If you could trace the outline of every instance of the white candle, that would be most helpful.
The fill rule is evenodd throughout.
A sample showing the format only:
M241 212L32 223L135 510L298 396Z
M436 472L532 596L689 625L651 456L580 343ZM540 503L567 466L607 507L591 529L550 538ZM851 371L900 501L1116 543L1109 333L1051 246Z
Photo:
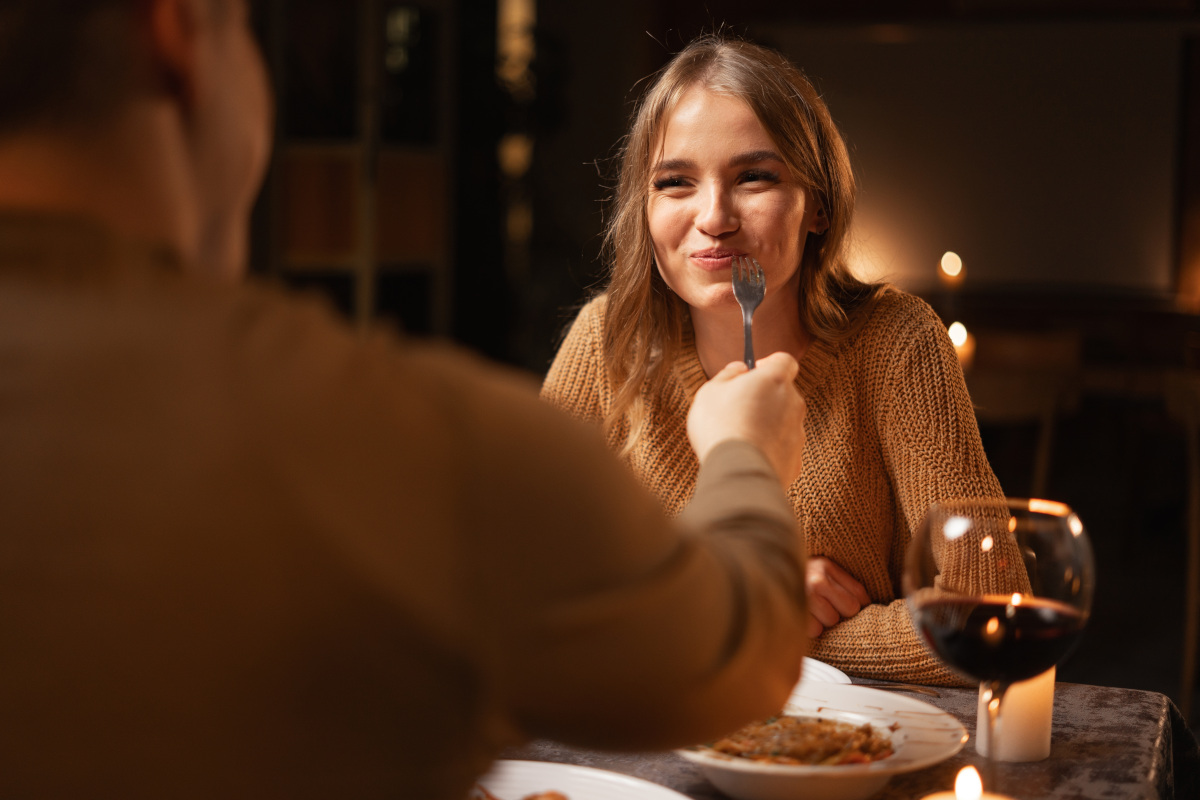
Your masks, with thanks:
M980 777L977 770L971 765L960 770L956 779L954 791L944 791L925 796L924 800L1013 800L1007 796L983 791Z
M1056 669L1052 668L1047 672L1026 681L1015 683L1007 690L1000 708L997 735L999 746L993 757L996 761L1019 762L1040 761L1050 755L1054 691ZM985 691L981 686L977 710L976 751L987 757L990 748L987 736L987 713Z

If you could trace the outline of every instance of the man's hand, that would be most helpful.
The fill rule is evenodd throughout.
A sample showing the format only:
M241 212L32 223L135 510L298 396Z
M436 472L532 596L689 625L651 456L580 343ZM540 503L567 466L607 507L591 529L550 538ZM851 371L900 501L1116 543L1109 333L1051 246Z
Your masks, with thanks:
M870 604L871 600L864 586L835 562L823 557L809 557L807 565L806 582L809 611L808 635L810 639L817 637L827 629L856 614L865 606Z
M731 363L699 389L688 416L687 427L689 439L701 463L716 444L729 439L744 440L758 447L771 463L785 488L799 476L803 457L805 404L793 382L799 368L793 356L780 352L758 360L756 369L749 371L741 361Z

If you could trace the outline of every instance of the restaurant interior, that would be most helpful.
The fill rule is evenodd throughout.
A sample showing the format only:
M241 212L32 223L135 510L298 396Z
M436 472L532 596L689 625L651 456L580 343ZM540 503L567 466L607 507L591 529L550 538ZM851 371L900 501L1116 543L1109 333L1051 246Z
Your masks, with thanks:
M698 32L727 31L782 49L815 80L848 140L861 187L851 259L860 275L893 283L928 300L953 330L989 458L1008 495L1047 497L1072 505L1086 525L1095 550L1098 592L1080 649L1059 669L1059 680L1164 692L1197 728L1196 639L1200 629L1200 81L1200 8L1195 0L611 0L602 3L508 0L266 0L255 11L278 102L275 156L255 216L253 267L265 277L322 296L361 328L392 324L415 336L443 336L539 377L572 313L604 280L601 236L615 153L641 82Z

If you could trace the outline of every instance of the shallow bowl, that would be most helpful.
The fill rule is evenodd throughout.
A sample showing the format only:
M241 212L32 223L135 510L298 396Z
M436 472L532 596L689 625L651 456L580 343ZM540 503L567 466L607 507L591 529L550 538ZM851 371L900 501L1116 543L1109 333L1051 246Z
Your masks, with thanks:
M893 775L928 767L957 754L967 740L967 732L953 716L925 702L861 686L801 682L783 711L792 716L821 718L857 725L868 723L891 738L894 754L873 763L826 766L771 764L723 754L701 746L677 751L681 756L696 764L707 779L723 792L736 800L863 800L883 789Z

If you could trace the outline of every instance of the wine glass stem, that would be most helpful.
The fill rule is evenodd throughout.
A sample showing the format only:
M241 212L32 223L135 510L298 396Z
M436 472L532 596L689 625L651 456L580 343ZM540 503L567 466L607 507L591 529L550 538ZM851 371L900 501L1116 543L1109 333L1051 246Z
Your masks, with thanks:
M985 762L986 782L984 787L986 791L999 793L997 774L997 762L999 758L999 743L997 738L1000 728L1000 712L1003 698L1011 683L1006 681L993 680L984 682L985 689L988 693L985 705L987 713L986 725L987 735L987 753Z

